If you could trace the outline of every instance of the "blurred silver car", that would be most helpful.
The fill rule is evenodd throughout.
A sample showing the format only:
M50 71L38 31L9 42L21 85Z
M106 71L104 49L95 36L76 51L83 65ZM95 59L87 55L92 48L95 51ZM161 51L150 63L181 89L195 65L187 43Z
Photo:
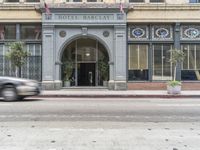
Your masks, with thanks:
M40 87L37 81L33 80L19 78L9 77L0 77L0 95L3 97L4 101L10 101L21 100L26 97L28 96L32 96L40 94Z

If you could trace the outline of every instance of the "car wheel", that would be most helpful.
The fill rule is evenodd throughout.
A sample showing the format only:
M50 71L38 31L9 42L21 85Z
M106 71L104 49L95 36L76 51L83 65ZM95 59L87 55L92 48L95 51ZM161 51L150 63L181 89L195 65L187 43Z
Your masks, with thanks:
M4 97L4 101L13 101L17 100L18 96L16 90L14 86L8 85L10 86L5 86L2 90L2 94L1 92L3 99Z

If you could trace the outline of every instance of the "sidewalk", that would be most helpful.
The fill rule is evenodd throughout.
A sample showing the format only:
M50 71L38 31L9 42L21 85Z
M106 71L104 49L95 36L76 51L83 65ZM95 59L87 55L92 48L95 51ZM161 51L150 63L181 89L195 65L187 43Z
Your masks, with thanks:
M47 90L42 91L40 95L37 97L81 97L90 98L94 97L105 98L113 97L114 98L200 98L200 91L188 91L190 90L185 91L181 91L181 94L175 95L170 95L169 93L168 95L166 90L135 90L117 91L113 91L106 89L63 89L59 90L51 90L47 91Z

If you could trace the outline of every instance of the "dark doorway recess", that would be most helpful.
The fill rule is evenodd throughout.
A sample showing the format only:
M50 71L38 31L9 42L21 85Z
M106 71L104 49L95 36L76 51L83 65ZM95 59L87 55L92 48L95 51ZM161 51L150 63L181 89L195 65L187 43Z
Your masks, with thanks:
M95 65L97 64L93 63L80 63L80 68L78 68L78 86L95 86Z

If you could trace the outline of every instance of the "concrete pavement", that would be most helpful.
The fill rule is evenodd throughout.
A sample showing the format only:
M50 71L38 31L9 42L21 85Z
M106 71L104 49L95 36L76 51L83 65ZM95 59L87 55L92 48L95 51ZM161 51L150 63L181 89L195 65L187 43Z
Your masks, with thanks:
M48 122L48 126L46 122L16 122L14 123L6 122L1 123L0 137L1 141L0 150L199 150L200 146L199 139L200 141L200 124L195 122L187 123L142 123L124 123L106 122L108 123L94 122Z
M53 90L46 91L48 90L43 90L39 96L40 97L109 97L114 97L135 98L133 97L138 98L200 98L200 91L189 90L181 91L181 94L178 94L174 95L168 94L166 90L135 90L117 91L112 91L107 89L103 89L99 88L100 89L84 88L80 89L72 88L69 89Z

